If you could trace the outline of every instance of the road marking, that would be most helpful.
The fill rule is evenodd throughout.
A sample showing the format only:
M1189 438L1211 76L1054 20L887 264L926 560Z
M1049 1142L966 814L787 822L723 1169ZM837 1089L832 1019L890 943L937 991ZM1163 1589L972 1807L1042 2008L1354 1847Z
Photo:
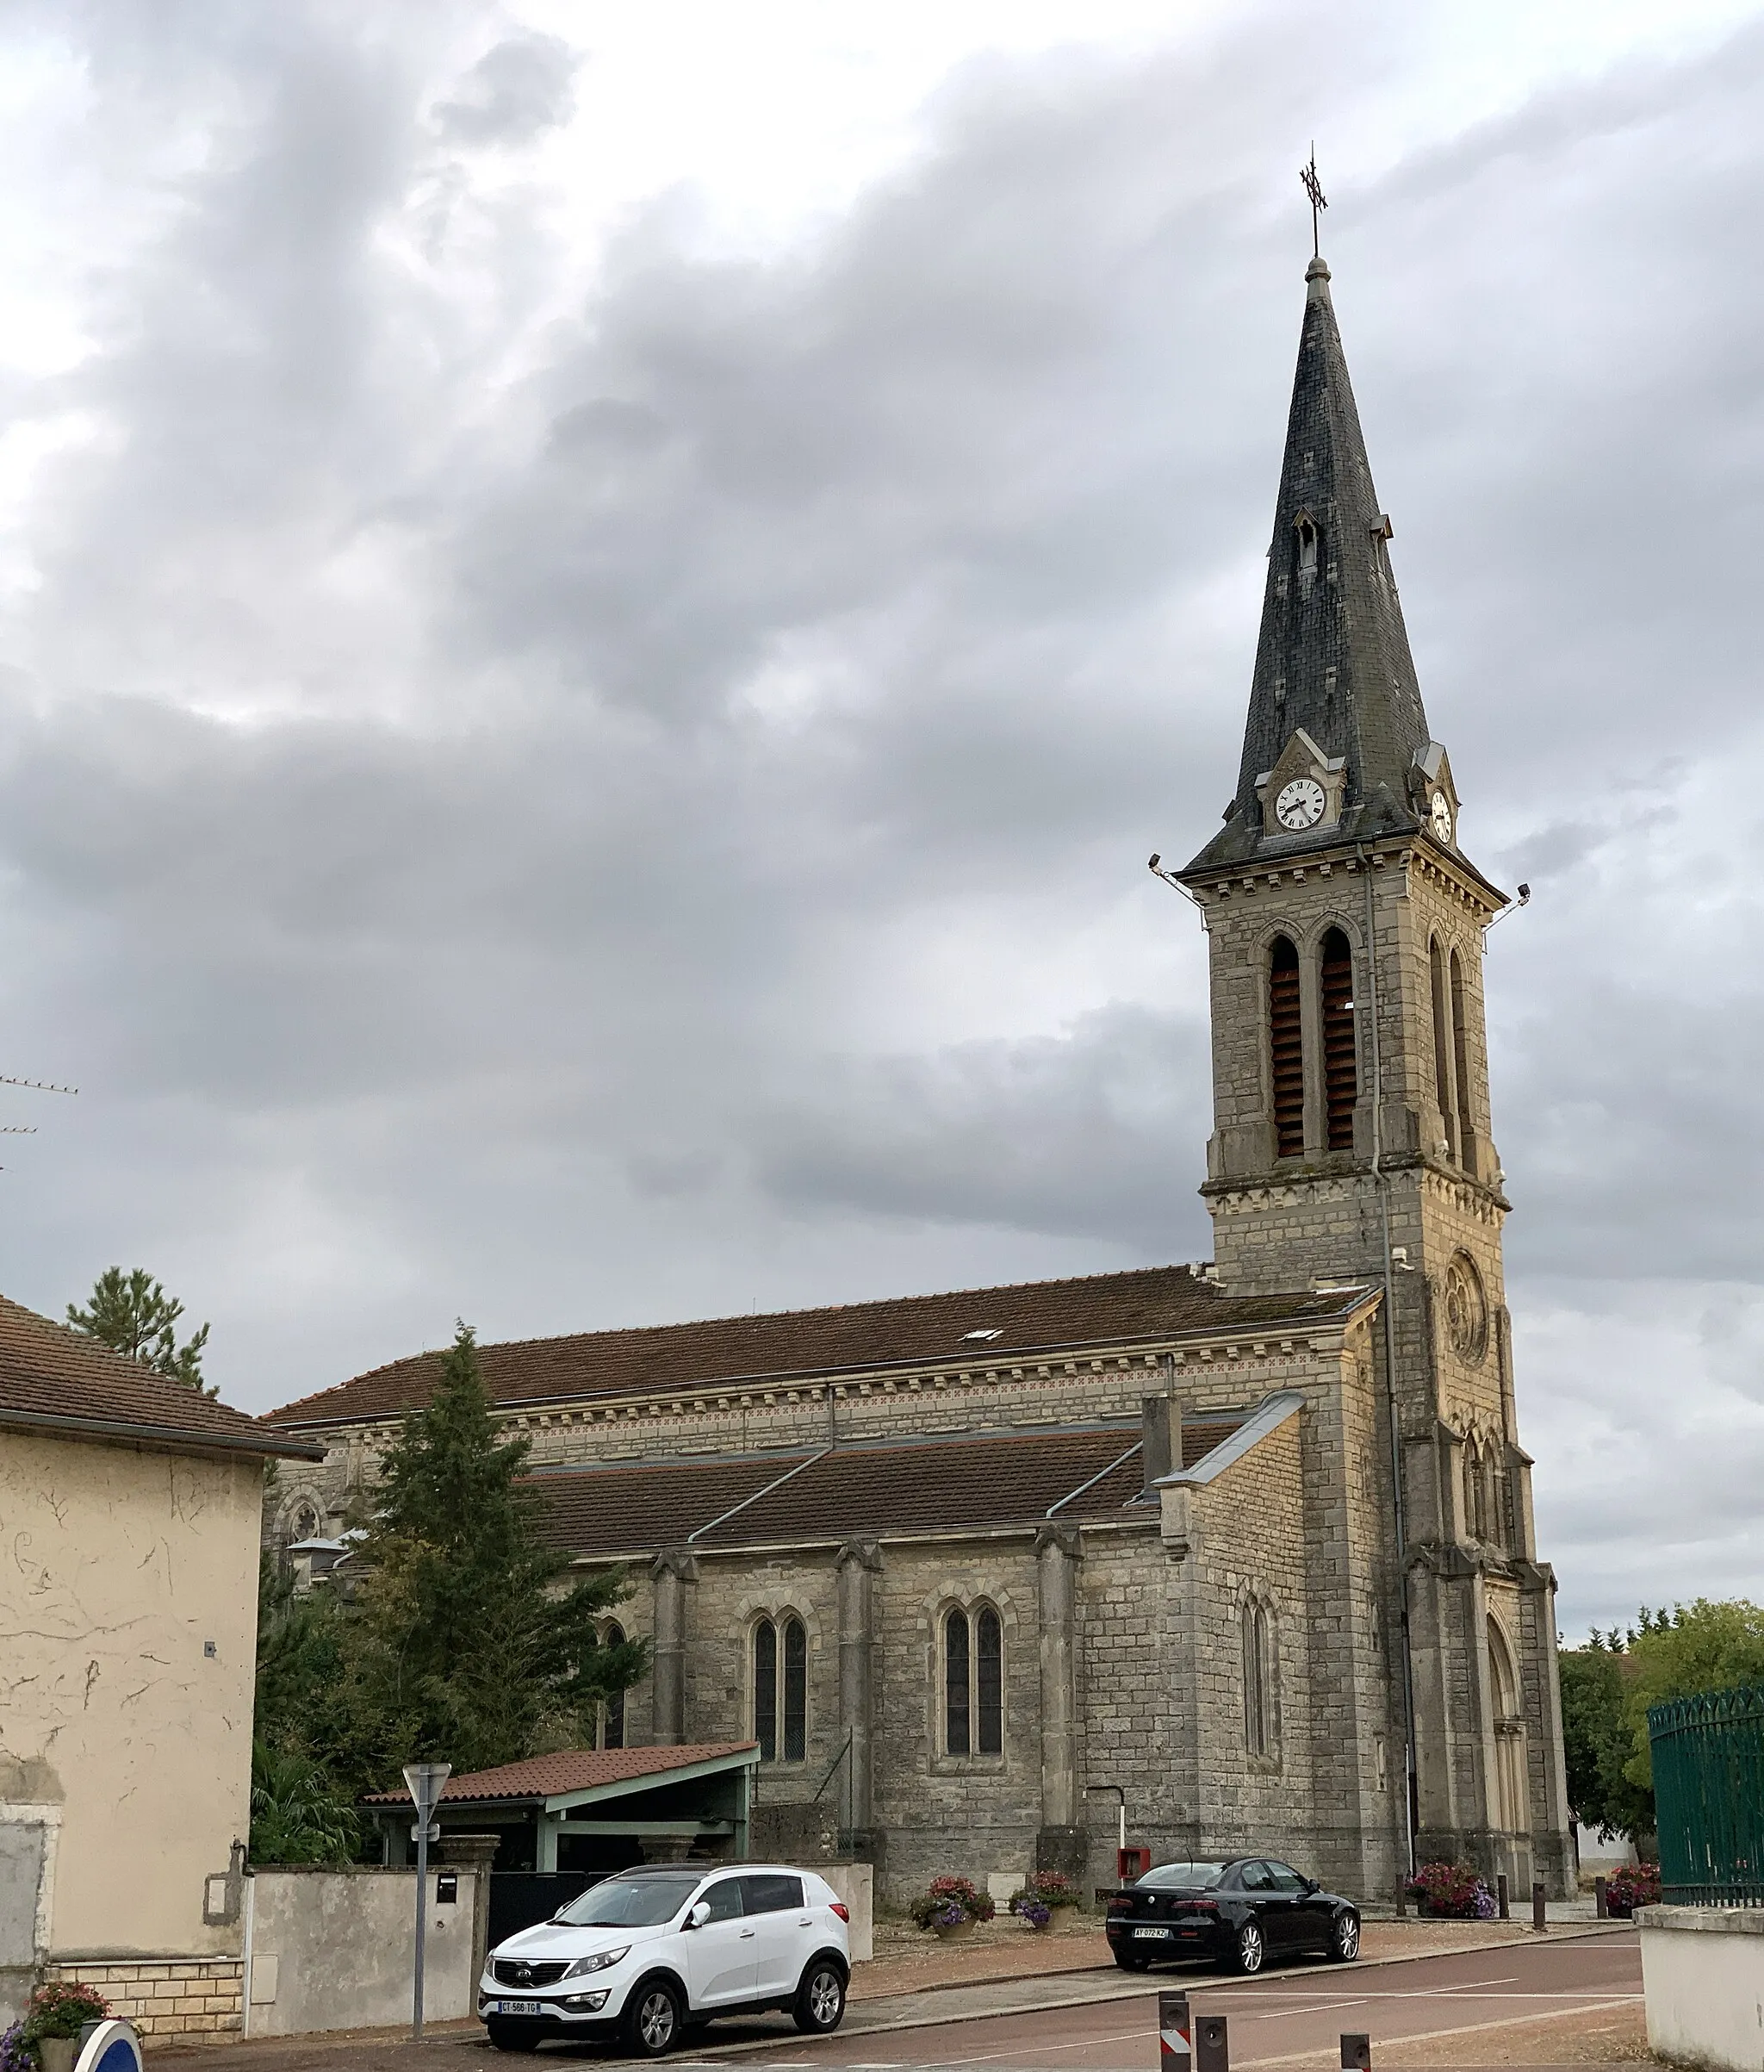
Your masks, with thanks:
M1512 2016L1489 2022L1457 2025L1430 2032L1409 2033L1375 2040L1374 2050L1394 2049L1419 2043L1472 2034L1609 2009L1625 2008L1640 2003L1644 1996L1636 1993L1586 2007L1561 2008L1547 2013ZM1314 2046L1309 2050L1272 2056L1242 2060L1243 2066L1268 2067L1301 2063L1327 2055L1327 2046Z

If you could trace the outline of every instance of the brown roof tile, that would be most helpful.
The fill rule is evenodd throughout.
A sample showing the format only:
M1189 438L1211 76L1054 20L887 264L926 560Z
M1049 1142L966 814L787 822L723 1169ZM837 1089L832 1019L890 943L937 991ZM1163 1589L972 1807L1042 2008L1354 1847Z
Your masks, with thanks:
M1074 1523L1118 1516L1143 1484L1139 1455L1114 1465L1138 1438L1137 1426L1120 1425L848 1445L823 1455L806 1450L724 1460L612 1465L536 1473L526 1484L543 1499L547 1536L554 1545L587 1559L638 1556L687 1540L704 1551L880 1534L1030 1525L1065 1497L1055 1516ZM1235 1417L1184 1426L1183 1454L1192 1465L1238 1428ZM1076 1497L1071 1493L1098 1475L1102 1478ZM743 1508L712 1526L737 1503Z
M174 1447L179 1445L299 1458L316 1458L316 1450L134 1360L118 1354L84 1335L0 1297L0 1425L72 1434L85 1427L95 1436L129 1436Z
M978 1366L1028 1351L1291 1325L1339 1316L1358 1298L1337 1293L1231 1297L1184 1266L1167 1266L1090 1277L881 1300L820 1309L599 1332L481 1347L481 1366L493 1399L501 1404L648 1392L664 1394L749 1379L938 1361ZM440 1373L443 1354L431 1351L391 1363L269 1413L270 1422L285 1425L326 1424L389 1416L426 1402ZM977 1330L997 1331L996 1339L963 1342Z
M534 1799L558 1795L648 1777L662 1778L669 1772L710 1761L739 1756L757 1750L753 1741L726 1744L681 1745L656 1748L561 1751L477 1772L450 1776L442 1792L443 1801ZM409 1805L407 1789L369 1795L362 1802L371 1805Z

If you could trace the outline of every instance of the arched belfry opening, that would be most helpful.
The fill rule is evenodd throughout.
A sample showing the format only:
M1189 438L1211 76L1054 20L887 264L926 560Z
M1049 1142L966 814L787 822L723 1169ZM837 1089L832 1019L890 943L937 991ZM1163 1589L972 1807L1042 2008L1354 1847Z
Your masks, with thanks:
M1332 928L1322 939L1320 966L1326 1143L1329 1151L1353 1149L1354 1115L1357 1097L1357 1067L1352 955L1347 938L1339 928Z
M1304 1150L1304 1065L1300 964L1296 946L1283 935L1276 938L1270 949L1268 1000L1270 1079L1276 1157L1302 1156Z

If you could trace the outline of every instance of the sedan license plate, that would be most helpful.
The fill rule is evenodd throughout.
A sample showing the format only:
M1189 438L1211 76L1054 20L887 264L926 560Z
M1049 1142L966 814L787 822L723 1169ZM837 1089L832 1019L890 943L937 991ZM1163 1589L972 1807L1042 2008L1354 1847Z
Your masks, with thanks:
M1134 1939L1171 1939L1174 1932L1171 1928L1161 1926L1138 1926L1133 1932Z
M542 2014L545 2010L541 2003L525 2000L498 2000L491 2005L488 2011L500 2016Z

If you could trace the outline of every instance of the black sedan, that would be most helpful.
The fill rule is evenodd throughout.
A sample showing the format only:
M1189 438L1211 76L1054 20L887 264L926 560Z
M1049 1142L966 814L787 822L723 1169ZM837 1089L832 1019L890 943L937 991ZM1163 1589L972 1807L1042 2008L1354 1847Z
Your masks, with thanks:
M1107 1934L1115 1963L1125 1970L1142 1971L1155 1961L1209 1957L1222 1968L1245 1974L1259 1972L1269 1958L1301 1953L1318 1954L1344 1963L1358 1956L1360 1919L1352 1901L1322 1890L1314 1880L1273 1859L1241 1857L1220 1861L1172 1863L1153 1869L1108 1901Z

